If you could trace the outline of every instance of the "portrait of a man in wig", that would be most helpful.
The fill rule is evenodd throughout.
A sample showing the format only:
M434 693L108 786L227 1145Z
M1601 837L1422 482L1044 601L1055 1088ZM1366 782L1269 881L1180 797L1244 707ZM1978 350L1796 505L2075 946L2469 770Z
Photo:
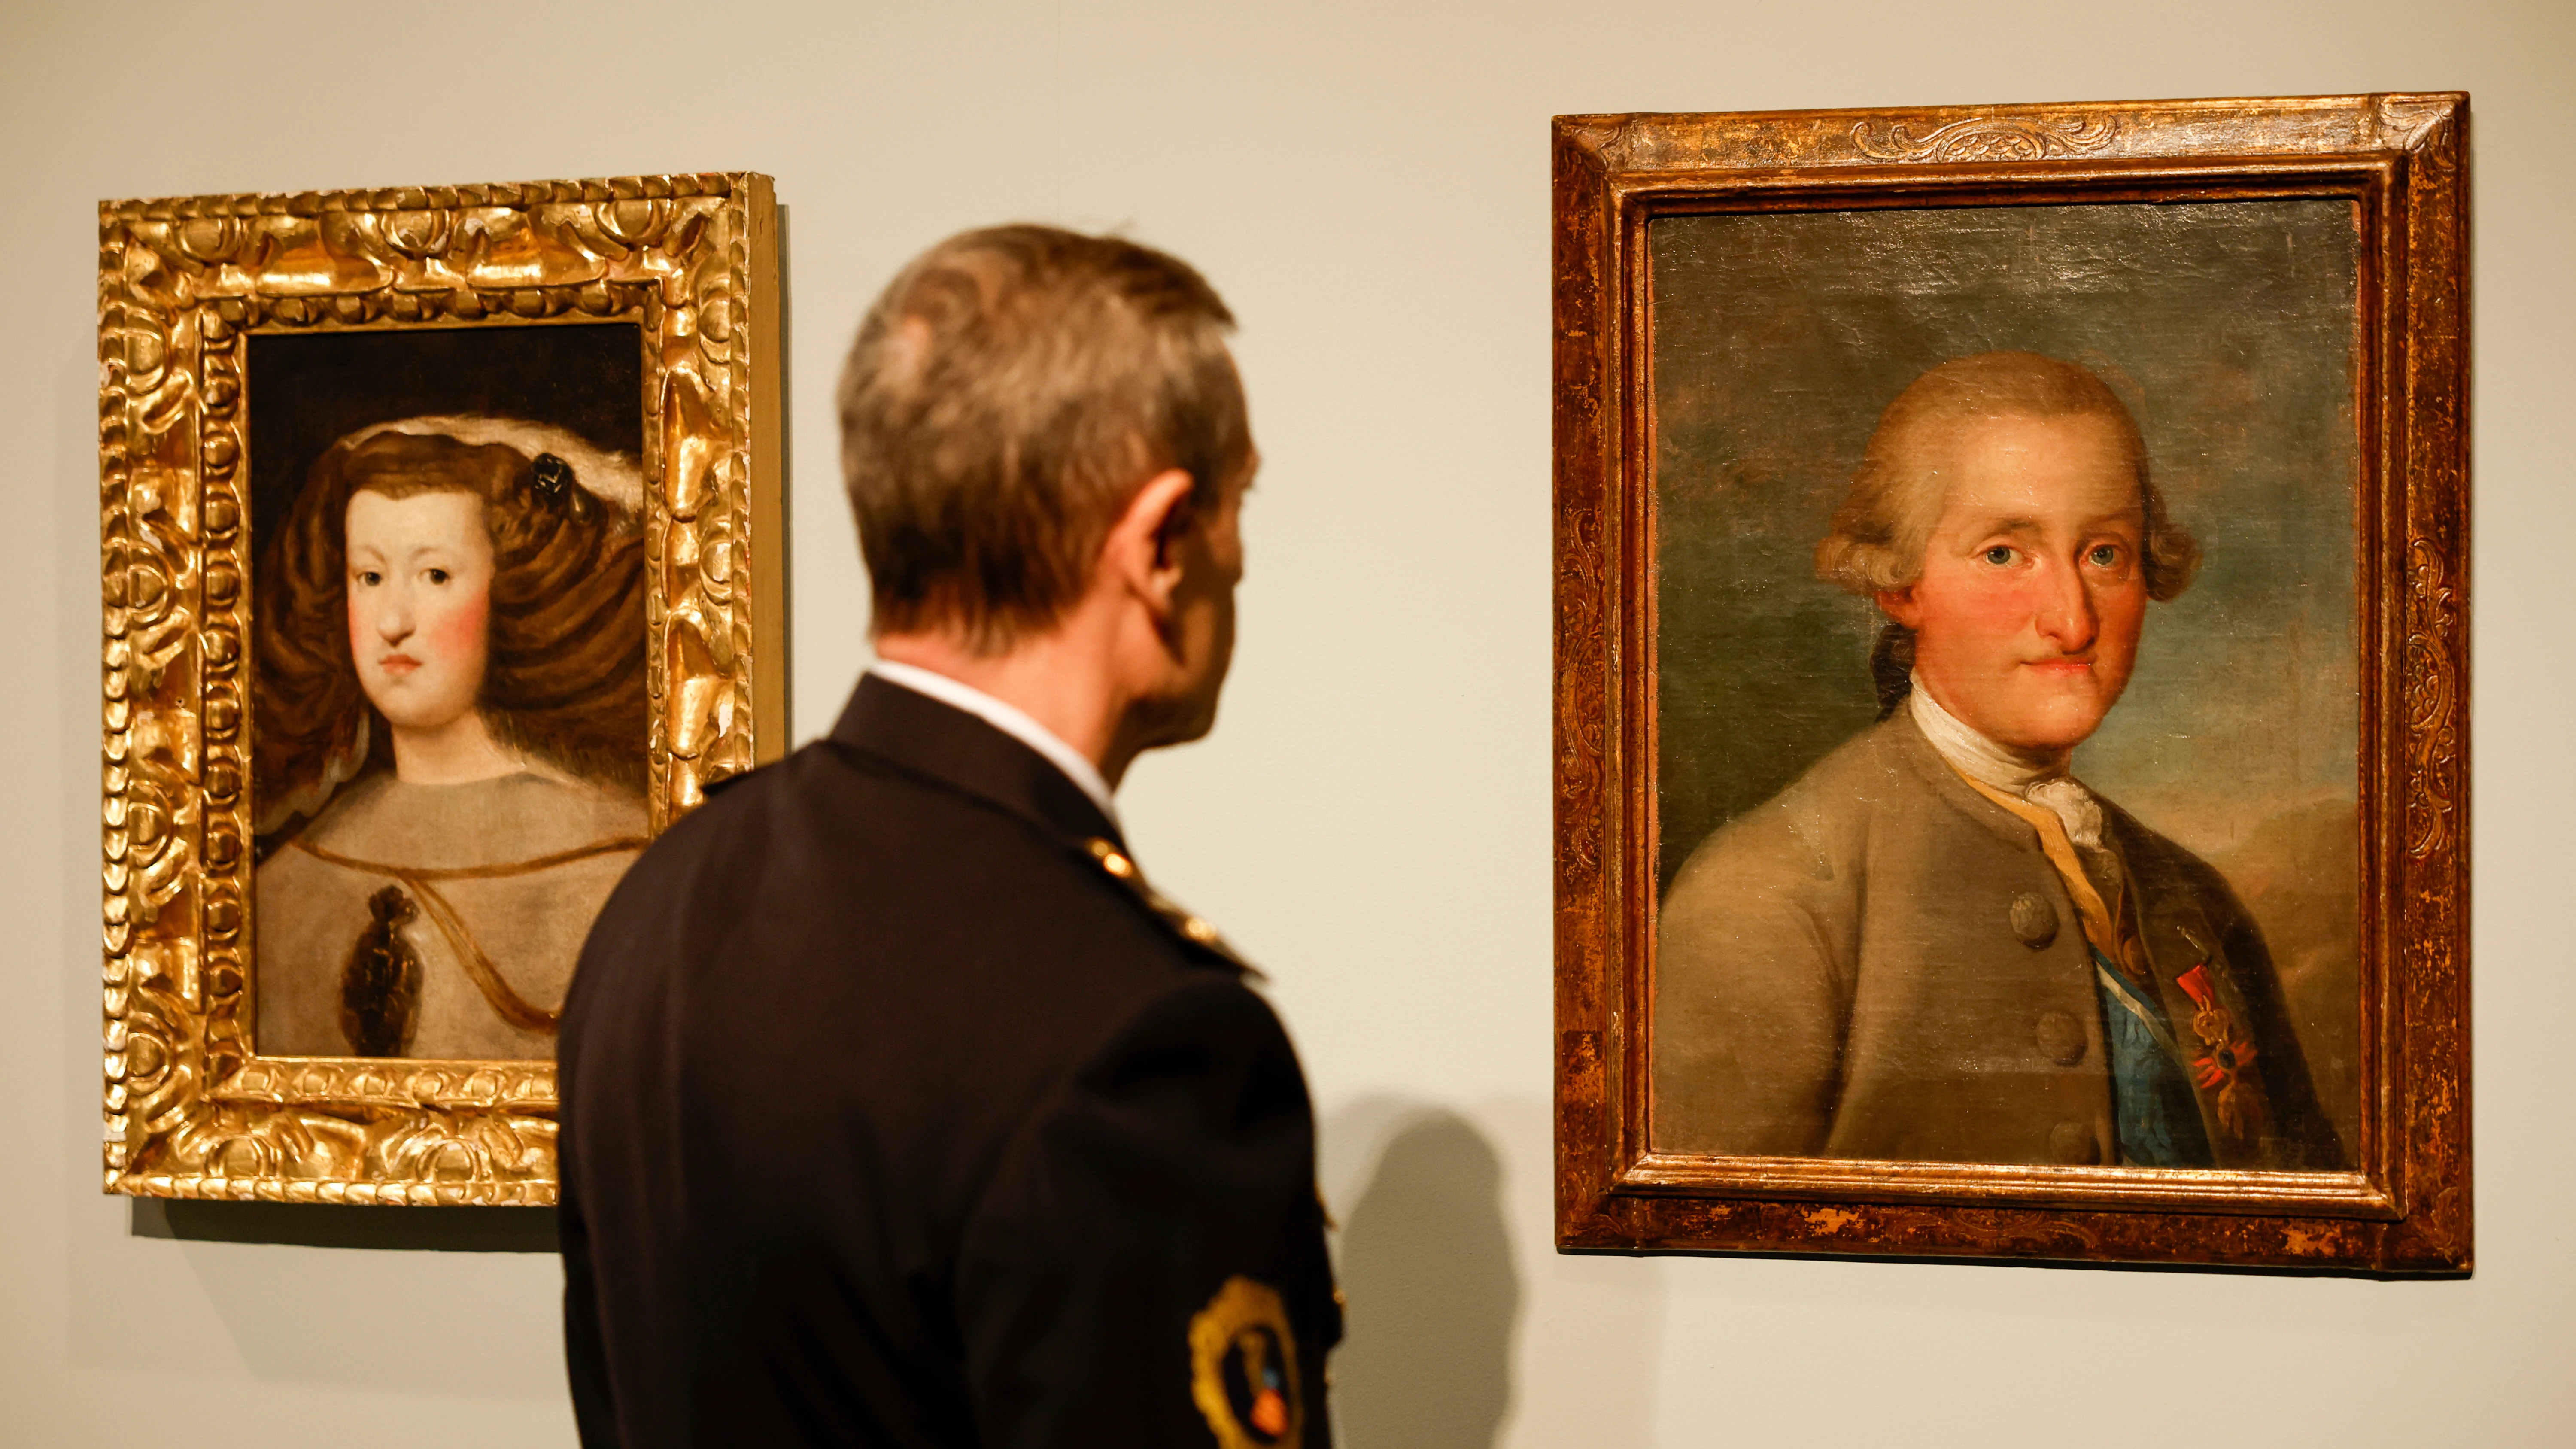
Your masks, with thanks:
M2183 594L2199 566L2199 545L2166 511L2137 422L2119 396L2088 368L2033 352L1958 357L1922 373L1887 406L1814 559L1820 579L1872 601L1884 620L1870 660L1881 716L1770 799L1728 821L1689 852L1661 901L1654 980L1652 1141L1657 1152L1992 1163L2292 1170L2342 1167L2343 1147L2322 1113L2263 933L2226 878L2074 775L2071 757L2120 703L2154 605Z

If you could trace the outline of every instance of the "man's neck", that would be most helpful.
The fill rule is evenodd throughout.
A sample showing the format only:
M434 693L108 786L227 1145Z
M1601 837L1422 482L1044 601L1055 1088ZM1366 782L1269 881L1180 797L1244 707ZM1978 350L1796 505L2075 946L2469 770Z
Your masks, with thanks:
M1075 784L1114 823L1118 820L1112 788L1093 763L1024 711L973 686L921 666L881 657L868 667L870 675L978 717L1037 752Z
M1119 751L1119 728L1130 702L1117 691L1111 671L1102 666L1097 647L1080 628L1059 628L1040 635L1025 636L999 652L977 653L954 635L939 633L885 634L875 641L876 654L882 659L923 669L961 683L1016 709L1093 765L1114 789L1132 755Z

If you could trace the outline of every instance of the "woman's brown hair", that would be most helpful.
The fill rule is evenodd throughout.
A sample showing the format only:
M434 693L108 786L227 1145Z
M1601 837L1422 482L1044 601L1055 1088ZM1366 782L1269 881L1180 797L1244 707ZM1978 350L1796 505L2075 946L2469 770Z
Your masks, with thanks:
M497 443L474 444L441 434L379 429L341 440L318 460L281 526L261 553L254 578L255 666L253 753L256 832L273 837L308 822L341 783L392 762L389 730L363 692L353 663L346 613L346 519L349 500L361 491L398 498L431 491L461 491L477 496L494 553L488 661L477 706L498 740L574 774L637 792L644 788L647 727L644 542L632 514L584 486L561 456Z

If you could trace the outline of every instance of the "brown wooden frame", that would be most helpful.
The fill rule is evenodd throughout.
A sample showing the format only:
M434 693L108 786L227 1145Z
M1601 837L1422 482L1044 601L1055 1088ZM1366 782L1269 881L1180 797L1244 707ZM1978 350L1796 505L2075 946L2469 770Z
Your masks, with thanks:
M1817 112L1559 117L1553 126L1555 367L1557 1243L1561 1249L1902 1254L2210 1264L2384 1272L2465 1272L2471 1264L2467 805L2467 96L2420 95ZM1660 1155L1647 1148L1654 893L1652 444L1647 221L1675 213L2323 196L2353 198L2362 210L2360 475L2361 811L2363 846L2360 1170L2343 1174Z

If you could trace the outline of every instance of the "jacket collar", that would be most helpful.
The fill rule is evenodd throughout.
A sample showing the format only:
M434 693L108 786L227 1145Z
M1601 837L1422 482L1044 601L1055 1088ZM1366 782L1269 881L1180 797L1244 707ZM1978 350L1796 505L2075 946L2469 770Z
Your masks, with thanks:
M1887 718L1874 727L1877 739L1903 770L1960 813L2003 840L2038 855L2038 839L2031 825L1977 793L1925 735L1911 708L1903 703Z
M2219 933L2210 919L2203 891L2174 868L2171 846L2123 808L2104 800L2105 838L2118 855L2131 883L2140 940L2152 962L2159 983L2168 987L2194 965L2210 964L2213 971L2225 972ZM2185 1019L2193 1008L2176 990L2166 993L2167 1011L2181 1010Z
M1019 740L970 713L871 674L863 677L829 736L833 741L948 789L1012 813L1063 839L1078 841L1102 837L1124 849L1119 827L1055 764Z

